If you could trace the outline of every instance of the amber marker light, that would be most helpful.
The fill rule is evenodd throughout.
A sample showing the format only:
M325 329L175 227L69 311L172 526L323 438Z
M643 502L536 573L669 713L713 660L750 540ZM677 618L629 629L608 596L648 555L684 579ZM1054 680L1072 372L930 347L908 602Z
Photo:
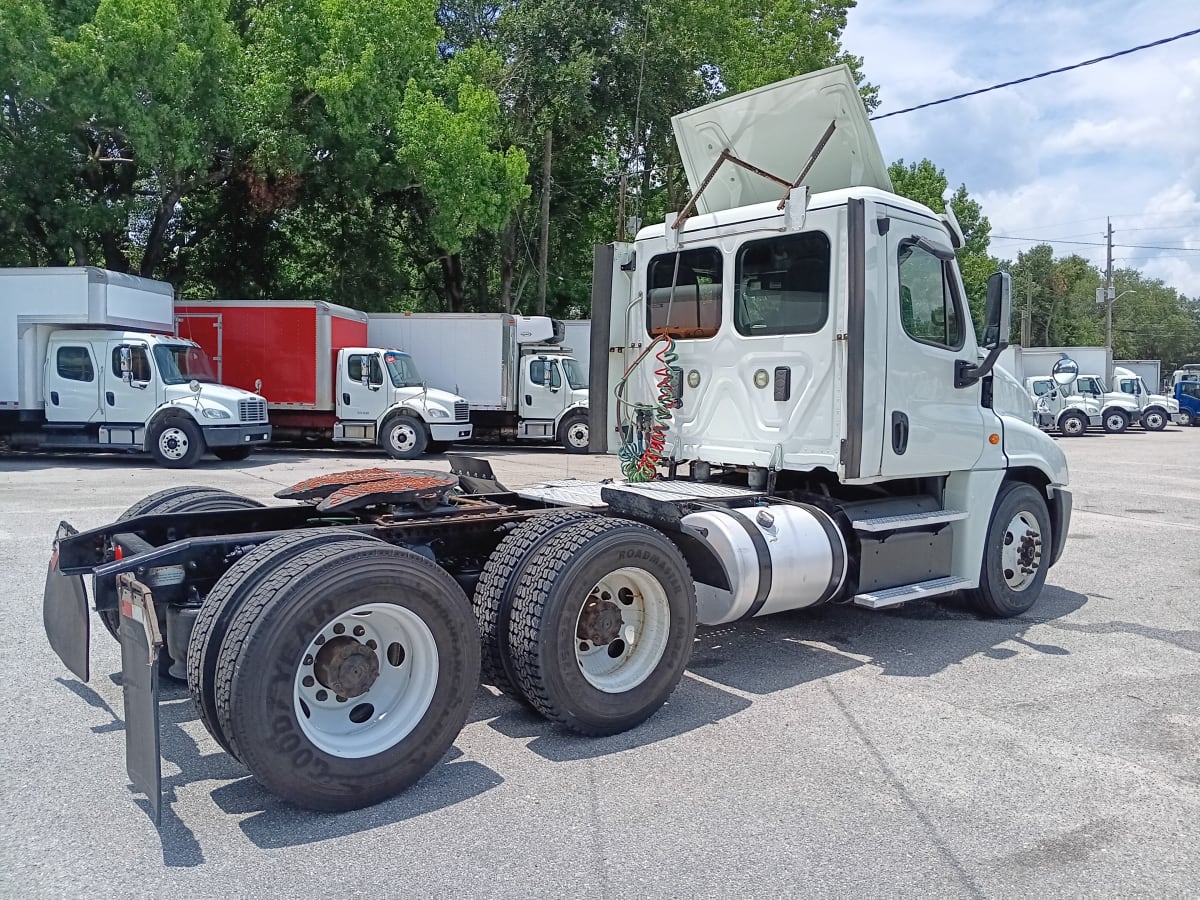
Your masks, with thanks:
M1000 441L1000 435L996 433L990 434L988 439L990 444L997 445Z

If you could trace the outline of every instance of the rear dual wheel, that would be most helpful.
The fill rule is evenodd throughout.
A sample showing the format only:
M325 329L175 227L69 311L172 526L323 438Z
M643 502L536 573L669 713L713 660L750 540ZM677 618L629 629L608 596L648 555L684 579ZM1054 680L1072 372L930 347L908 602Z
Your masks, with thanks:
M241 575L245 587L234 587L224 603L235 605L220 616L227 623L211 677L205 676L202 653L197 671L198 706L211 702L211 731L272 792L304 807L332 811L358 808L384 800L416 781L445 755L464 723L478 682L479 644L469 604L452 577L416 553L374 541L349 540L328 534L316 546L300 541L267 549L257 565Z

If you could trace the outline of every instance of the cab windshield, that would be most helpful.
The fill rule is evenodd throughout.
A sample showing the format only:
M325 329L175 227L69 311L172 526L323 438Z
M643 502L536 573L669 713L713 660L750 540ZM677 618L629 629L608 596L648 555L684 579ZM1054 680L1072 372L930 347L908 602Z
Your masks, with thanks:
M421 386L423 382L418 370L411 357L401 353L387 352L383 356L393 387L410 387Z
M571 389L576 390L580 390L588 388L588 381L587 376L579 362L573 358L563 358L562 362L568 383Z
M193 344L160 343L154 346L153 353L162 381L169 385L185 384L193 380L203 383L218 383L212 362L203 349Z

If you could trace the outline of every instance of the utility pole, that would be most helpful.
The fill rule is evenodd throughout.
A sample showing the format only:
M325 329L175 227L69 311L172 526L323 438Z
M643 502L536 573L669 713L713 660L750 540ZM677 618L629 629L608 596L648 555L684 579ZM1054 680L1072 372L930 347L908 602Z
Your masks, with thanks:
M1022 314L1021 323L1021 338L1020 343L1023 348L1029 348L1032 343L1032 303L1033 281L1031 275L1027 275L1026 282L1027 301L1026 308Z
M1107 351L1107 357L1105 379L1105 384L1111 386L1113 375L1113 350L1112 327L1112 314L1115 295L1115 289L1113 283L1113 232L1111 224L1111 218L1108 218L1106 232L1106 254L1107 258L1106 267L1105 294L1105 344Z
M552 159L552 130L548 125L545 134L541 206L541 221L538 278L538 315L545 315L546 307L549 229L549 217Z

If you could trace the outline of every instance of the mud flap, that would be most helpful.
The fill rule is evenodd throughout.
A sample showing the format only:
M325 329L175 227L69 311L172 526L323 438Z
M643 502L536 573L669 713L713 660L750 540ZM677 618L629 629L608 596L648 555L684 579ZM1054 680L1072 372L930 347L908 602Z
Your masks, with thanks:
M43 598L43 624L49 643L64 665L77 677L86 683L89 679L90 618L87 606L87 598L82 575L64 575L59 568L59 546L61 541L78 533L78 530L63 520L58 527L47 572Z
M120 635L122 666L122 685L124 705L127 773L134 788L147 796L156 826L161 823L161 766L158 694L159 682L159 660L163 643L150 590L127 572L117 576L117 587L120 615Z

